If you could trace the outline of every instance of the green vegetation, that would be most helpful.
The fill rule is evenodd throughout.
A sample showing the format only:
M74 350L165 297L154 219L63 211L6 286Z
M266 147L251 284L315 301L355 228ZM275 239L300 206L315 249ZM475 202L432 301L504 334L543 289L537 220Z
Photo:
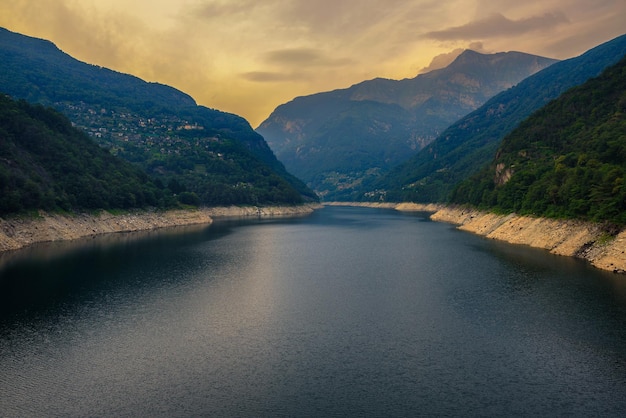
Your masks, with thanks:
M504 139L493 163L459 185L453 194L452 203L469 203L479 207L548 217L577 218L621 224L626 224L626 58L622 58L620 62L607 70L600 76L570 90L535 113Z
M244 204L293 204L308 200L317 200L316 195L299 180L287 172L284 167L276 158L262 137L254 131L244 119L238 116L197 105L191 97L171 87L155 83L148 83L135 77L81 62L60 51L50 42L20 35L0 28L0 90L13 97L53 107L68 117L76 127L88 133L92 139L111 153L132 163L152 179L159 190L170 189L181 203L211 205Z
M570 88L583 83L590 78L598 76L605 68L616 63L626 54L626 34L590 50L581 56L556 63L521 82L517 85L495 96L478 109L459 120L444 131L438 138L415 155L405 163L394 168L378 181L370 185L370 191L360 198L366 200L406 201L423 202L447 202L457 184L478 171L492 160L502 139L531 114Z
M394 166L406 160L414 153L435 139L440 132L452 123L478 107L495 94L517 83L529 75L555 62L554 60L516 52L492 54L487 55L468 50L464 52L448 67L405 80L372 79L344 89L297 98L277 108L257 129L265 138L290 171L302 178L326 200L357 200L363 192L369 190L369 185Z
M151 206L156 207L168 207L178 204L171 191L150 180L144 172L130 164L113 156L95 143L83 132L72 127L68 119L54 110L38 105L31 105L23 101L14 101L5 95L0 95L0 214L14 213L40 209L55 211L60 210L125 209Z

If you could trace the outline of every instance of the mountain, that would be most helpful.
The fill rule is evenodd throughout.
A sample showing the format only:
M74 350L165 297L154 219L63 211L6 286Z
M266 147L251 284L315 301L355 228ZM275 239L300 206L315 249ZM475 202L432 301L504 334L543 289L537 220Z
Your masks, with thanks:
M478 206L501 211L552 217L581 218L596 221L606 221L625 225L626 220L626 57L597 77L569 91L534 113L504 138L492 163L459 185L451 200L456 203L469 203Z
M457 184L492 160L502 138L533 112L557 97L570 88L581 84L590 78L597 76L607 67L614 64L626 54L626 34L596 47L577 57L556 63L526 79L515 86L495 96L478 109L464 117L449 127L434 141L404 163L393 169L377 182L371 185L368 193L359 197L366 200L408 201L423 202L439 202L446 201Z
M515 52L511 52L485 55L467 49L446 68L423 74L411 79L400 80L376 79L363 82L344 89L301 97L280 106L257 128L289 171L301 178L326 199L348 198L366 182L378 176L386 170L400 163L434 139L447 126L481 105L492 96L551 64L556 60Z
M4 95L0 95L0 197L0 215L38 209L60 210L123 209L146 207L168 207L176 204L176 200L168 190L149 179L143 171L129 163L112 155L99 146L82 131L73 127L67 118L54 110L22 101L17 102Z
M165 184L178 184L177 190L196 194L201 203L210 205L221 204L296 203L304 199L315 200L316 195L299 180L287 172L260 135L242 117L197 105L190 96L171 87L156 83L148 83L136 77L81 62L62 52L51 42L25 36L0 28L0 91L14 97L53 107L69 117L73 124L89 133L93 139L113 153L134 163Z

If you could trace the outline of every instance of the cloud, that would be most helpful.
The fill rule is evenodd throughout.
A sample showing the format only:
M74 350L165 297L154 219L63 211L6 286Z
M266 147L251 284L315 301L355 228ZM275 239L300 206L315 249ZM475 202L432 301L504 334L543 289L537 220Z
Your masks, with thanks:
M288 49L274 50L264 54L264 60L271 64L294 66L340 66L350 64L353 60L346 58L333 58L326 55L322 50L311 48L292 48Z
M485 49L483 43L481 42L473 42L471 43L470 43L467 49L482 53L489 53L489 51Z
M249 81L260 82L278 82L293 81L297 81L307 78L303 73L282 73L278 72L256 71L249 72L241 73L241 77Z
M450 64L463 52L467 49L475 50L476 52L487 53L484 48L482 42L473 42L466 48L458 48L454 50L447 53L440 54L434 57L431 62L427 67L422 68L418 73L421 74L429 72L438 69L445 68Z
M318 62L323 60L323 55L320 50L309 48L291 49L287 49L270 51L265 54L266 60L272 63L283 64L300 64L305 63L309 64L313 62Z
M297 96L341 88L375 77L399 79L446 66L465 48L483 51L471 41L482 41L492 52L514 50L566 59L624 32L626 0L546 0L531 2L516 0L304 0L93 0L88 1L68 0L0 0L0 25L21 33L52 40L63 50L81 60L133 74L147 80L172 85L190 94L201 104L243 115L255 125L276 106Z
M427 32L424 37L442 41L453 40L464 40L484 38L507 37L518 36L530 32L551 29L559 25L570 22L563 13L557 12L516 20L512 20L499 13L495 13L485 18L474 21L461 26L453 27L437 31Z
M414 3L403 0L322 0L308 1L288 1L283 3L283 7L277 9L282 21L291 22L304 28L307 32L329 37L340 36L345 39L347 37L358 36L368 31L379 23L389 18L399 7L408 8L407 4Z
M260 70L240 73L241 77L246 80L256 82L283 82L304 81L315 78L315 74L308 70L315 66L317 74L323 69L330 69L352 64L353 60L346 58L335 58L327 56L322 50L311 48L289 48L287 49L273 50L262 54L262 62L271 67L279 69L270 71Z
M35 29L30 35L52 40L63 50L73 55L79 55L79 59L95 64L114 66L123 61L128 59L126 52L136 47L137 43L125 41L132 38L128 33L135 29L137 34L144 28L139 21L129 16L121 14L102 16L98 20L90 17L96 14L93 8L86 5L55 1L46 4L45 13L42 13L41 4L24 1L18 1L13 7L10 14L12 22L18 29L23 26L32 25Z
M463 48L459 48L450 52L441 54L434 57L429 65L429 66L423 68L418 72L421 74L429 72L438 69L444 68L454 61L464 50Z
M206 1L190 9L188 14L204 19L215 19L234 15L249 14L262 3L255 0L240 0L235 2L210 1Z

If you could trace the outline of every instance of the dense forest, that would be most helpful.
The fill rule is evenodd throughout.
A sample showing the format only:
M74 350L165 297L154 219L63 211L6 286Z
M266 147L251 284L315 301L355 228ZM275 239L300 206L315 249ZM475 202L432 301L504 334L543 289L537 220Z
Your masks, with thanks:
M283 179L234 141L215 138L206 139L190 138L193 147L180 147L182 151L166 158L155 158L149 162L151 171L160 175L150 176L143 170L101 147L83 131L74 127L66 117L54 109L30 104L23 100L16 101L0 93L0 210L4 214L37 209L54 210L117 209L148 207L171 207L181 204L189 205L258 204L279 202L300 203L302 196ZM146 157L142 150L132 155L133 147L122 151L129 160Z
M0 93L0 197L0 215L38 209L55 210L127 209L150 206L157 207L170 207L178 204L173 192L158 182L152 181L143 171L129 163L115 157L100 147L83 132L73 127L68 119L55 110L38 105L32 105L24 101L16 101Z
M163 184L187 203L208 205L249 204L296 204L308 200L317 200L317 196L301 181L290 174L276 158L263 138L250 127L247 121L239 116L197 105L190 96L171 87L155 83L148 83L136 77L78 61L60 50L50 42L21 35L0 28L0 90L14 98L50 106L67 116L74 125L85 132L102 147L137 166L158 184Z
M524 80L517 85L495 96L477 110L469 114L450 126L434 141L403 164L394 168L378 181L370 185L370 192L360 199L366 200L409 201L420 202L447 202L457 184L478 171L492 160L503 138L535 111L539 109L569 89L601 74L603 70L619 61L626 53L626 34L598 46L577 57L556 63Z
M596 221L605 221L625 225L626 219L626 58L622 58L620 62L606 70L602 75L570 90L535 113L504 139L493 163L458 186L452 197L453 203L469 203L476 206L500 211L549 217L581 218Z

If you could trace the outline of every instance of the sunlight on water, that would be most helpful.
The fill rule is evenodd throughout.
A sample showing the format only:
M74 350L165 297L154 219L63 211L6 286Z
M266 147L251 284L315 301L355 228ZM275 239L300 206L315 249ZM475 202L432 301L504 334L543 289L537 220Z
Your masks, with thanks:
M210 227L110 241L97 239L85 245L15 256L3 264L0 283L4 307L0 330L0 409L5 416L199 416L286 416L545 415L619 416L626 408L626 285L623 277L593 270L583 263L531 249L501 244L454 230L451 226L426 221L424 216L369 209L325 208L304 219L220 222Z

